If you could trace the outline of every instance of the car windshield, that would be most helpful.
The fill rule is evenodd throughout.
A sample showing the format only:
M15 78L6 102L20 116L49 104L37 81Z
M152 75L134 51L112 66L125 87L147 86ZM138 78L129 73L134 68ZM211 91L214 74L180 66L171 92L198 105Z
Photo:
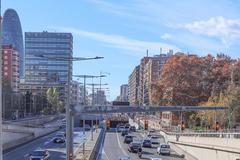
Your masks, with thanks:
M44 156L46 152L44 151L34 151L32 154L32 156Z

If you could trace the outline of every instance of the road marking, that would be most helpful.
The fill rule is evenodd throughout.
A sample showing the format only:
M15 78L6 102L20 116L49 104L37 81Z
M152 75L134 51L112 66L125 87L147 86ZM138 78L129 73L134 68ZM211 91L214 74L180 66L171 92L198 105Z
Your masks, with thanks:
M118 132L116 131L117 136L118 144L120 148L126 157L127 155L128 157L128 155L122 147L122 146L119 139Z
M106 156L105 157L108 159L106 160L110 160L105 151L104 150L103 148L102 154Z

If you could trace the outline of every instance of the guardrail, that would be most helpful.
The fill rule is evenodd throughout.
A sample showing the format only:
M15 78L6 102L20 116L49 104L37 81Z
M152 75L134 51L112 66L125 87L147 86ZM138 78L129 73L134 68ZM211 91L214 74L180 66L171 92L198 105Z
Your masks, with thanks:
M105 129L102 129L97 140L95 145L90 156L89 160L98 160L101 153L101 148L102 148L105 137Z
M240 133L233 133L217 132L211 132L201 133L203 132L199 133L185 133L169 132L164 132L168 135L175 135L184 136L199 137L206 137L221 138L233 138L240 139Z

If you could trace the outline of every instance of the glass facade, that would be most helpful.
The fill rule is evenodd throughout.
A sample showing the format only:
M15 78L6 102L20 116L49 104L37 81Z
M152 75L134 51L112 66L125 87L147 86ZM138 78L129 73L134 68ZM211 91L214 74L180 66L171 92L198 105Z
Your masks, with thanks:
M70 81L72 76L72 62L67 60L73 55L73 38L71 33L66 33L44 32L25 32L25 55L26 53L25 60L25 83L32 84L42 85L59 86L65 87L67 81L68 71L70 71ZM46 57L44 58L38 56L40 55ZM66 57L66 59L62 59L62 58Z
M19 66L20 78L24 78L24 52L23 41L23 37L21 25L19 17L16 11L12 9L7 9L4 14L3 18L2 27L2 40L3 44L9 45L13 45L14 49L18 52L20 61Z

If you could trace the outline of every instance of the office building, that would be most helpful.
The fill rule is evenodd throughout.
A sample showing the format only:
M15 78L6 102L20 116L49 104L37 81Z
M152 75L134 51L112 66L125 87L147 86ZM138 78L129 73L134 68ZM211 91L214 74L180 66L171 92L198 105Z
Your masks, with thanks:
M25 32L25 51L26 57L25 62L26 62L25 82L23 87L30 87L30 91L39 91L41 92L50 87L54 87L58 89L60 97L62 101L66 102L67 96L67 87L68 75L71 82L72 76L72 61L69 61L73 54L73 38L71 33L63 33L49 32L45 31L43 32Z
M17 13L14 9L7 9L4 14L3 16L2 27L2 43L6 45L12 45L15 51L17 51L19 56L19 70L20 78L23 79L24 77L24 54L23 37L22 30L20 21L19 17Z
M124 84L120 86L120 101L124 102L128 102L128 84Z

